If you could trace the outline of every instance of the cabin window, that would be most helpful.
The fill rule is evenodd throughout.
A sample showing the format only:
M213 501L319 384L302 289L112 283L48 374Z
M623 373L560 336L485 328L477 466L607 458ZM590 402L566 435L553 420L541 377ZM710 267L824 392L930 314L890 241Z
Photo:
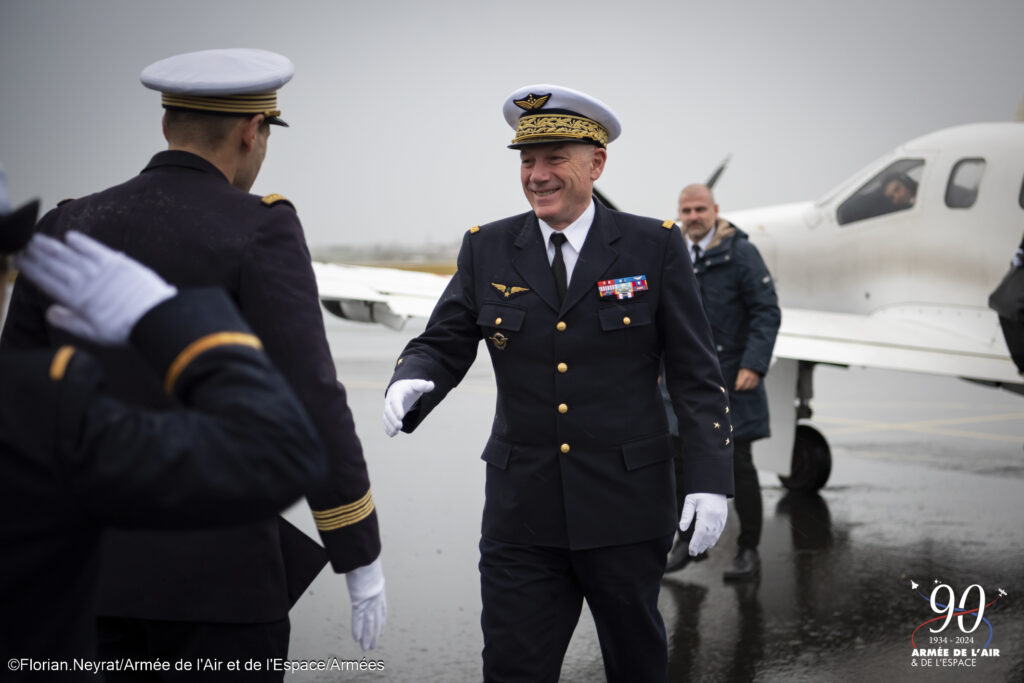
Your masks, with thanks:
M916 202L919 185L924 165L923 159L901 159L891 164L867 182L837 208L837 221L842 225L913 208Z
M974 205L977 199L980 184L986 164L985 159L976 158L972 159L963 159L957 162L951 171L945 194L945 203L948 208L968 208Z

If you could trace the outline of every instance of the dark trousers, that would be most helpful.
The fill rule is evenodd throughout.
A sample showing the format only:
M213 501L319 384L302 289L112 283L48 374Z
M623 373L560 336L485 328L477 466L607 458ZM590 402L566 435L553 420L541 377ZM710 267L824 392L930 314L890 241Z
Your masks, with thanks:
M1005 340L1012 359L1020 373L1024 373L1024 324L1001 316L1000 315L999 319L1004 335Z
M740 524L740 532L737 543L740 549L755 549L759 546L763 523L763 504L757 472L752 459L751 441L736 440L734 444L734 479L735 493L734 504Z
M738 544L740 549L755 549L759 546L763 523L763 502L757 472L752 459L752 442L737 440L734 444L734 483L735 491L734 504L740 525ZM677 512L680 516L686 492L682 463L682 444L679 437L672 436L675 449L674 462L676 477ZM688 541L692 535L693 523L686 532L681 532L681 537Z
M574 551L562 548L513 545L482 537L480 567L483 610L481 620L484 638L483 667L485 683L515 681L534 683L556 682L559 678L562 662L585 598L594 618L609 683L663 682L667 680L667 649L665 628L657 606L661 580L672 536L629 545Z
M288 618L273 622L248 624L189 622L98 617L98 658L107 661L123 658L145 661L170 661L170 672L141 672L105 673L108 682L209 681L235 680L278 683L283 680L284 671L274 671L272 659L287 659L290 625ZM191 664L191 670L178 670L178 662ZM238 671L228 670L228 662L239 662Z

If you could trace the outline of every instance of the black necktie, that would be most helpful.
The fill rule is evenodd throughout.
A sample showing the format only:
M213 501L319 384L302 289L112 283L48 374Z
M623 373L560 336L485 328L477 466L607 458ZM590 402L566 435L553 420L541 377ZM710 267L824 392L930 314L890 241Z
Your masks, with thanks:
M562 252L562 246L567 240L566 235L556 232L551 235L550 240L555 248L555 254L551 266L555 281L560 303L564 300L567 288L567 274Z
M702 254L702 249L698 244L694 244L693 249L693 260L695 263L701 258Z

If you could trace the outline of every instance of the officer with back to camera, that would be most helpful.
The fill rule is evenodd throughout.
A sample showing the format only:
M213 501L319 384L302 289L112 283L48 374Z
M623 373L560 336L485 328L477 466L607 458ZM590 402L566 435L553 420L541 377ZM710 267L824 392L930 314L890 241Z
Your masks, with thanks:
M271 128L282 125L276 91L291 79L295 68L287 58L264 50L230 49L180 54L149 65L140 75L144 86L160 91L164 109L163 128L170 149L157 153L137 177L101 192L63 204L43 217L39 230L52 236L79 230L149 266L169 282L180 287L219 286L228 291L309 414L327 450L328 473L305 493L334 570L345 574L352 604L352 632L364 648L373 647L383 625L386 610L377 518L363 453L326 339L320 303L301 224L291 203L276 195L262 197L248 193L264 161ZM324 552L312 544L288 545L287 529L273 520L221 530L183 533L120 532L110 535L103 560L98 601L102 657L240 659L287 658L290 628L288 610L299 589L289 584L290 566L324 564ZM96 351L116 396L158 408L168 406L159 384L133 353ZM5 348L35 348L60 341L42 321L47 299L32 288L18 286L3 339ZM283 672L251 672L251 680L281 680Z
M0 657L5 668L4 680L102 679L90 671L36 669L31 662L71 666L74 659L96 661L93 602L102 535L105 528L203 528L269 519L300 496L326 466L324 451L312 424L226 295L217 289L178 291L150 270L79 233L70 232L65 243L37 235L19 258L20 278L28 278L57 303L46 315L52 325L73 331L82 339L113 346L131 343L179 407L165 412L147 411L115 399L103 389L103 373L90 353L76 348L0 352L0 556ZM9 213L3 173L0 169L0 271L32 235L38 201ZM7 279L5 271L0 282L0 302Z

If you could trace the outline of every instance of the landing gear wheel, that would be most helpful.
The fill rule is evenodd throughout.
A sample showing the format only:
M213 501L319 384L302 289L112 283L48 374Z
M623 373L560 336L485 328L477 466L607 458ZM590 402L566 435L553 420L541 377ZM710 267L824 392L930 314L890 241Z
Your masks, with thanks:
M808 425L797 425L791 463L791 473L789 477L779 476L780 480L785 488L792 491L800 491L815 492L824 487L830 475L832 462L830 449L826 439L819 431Z

